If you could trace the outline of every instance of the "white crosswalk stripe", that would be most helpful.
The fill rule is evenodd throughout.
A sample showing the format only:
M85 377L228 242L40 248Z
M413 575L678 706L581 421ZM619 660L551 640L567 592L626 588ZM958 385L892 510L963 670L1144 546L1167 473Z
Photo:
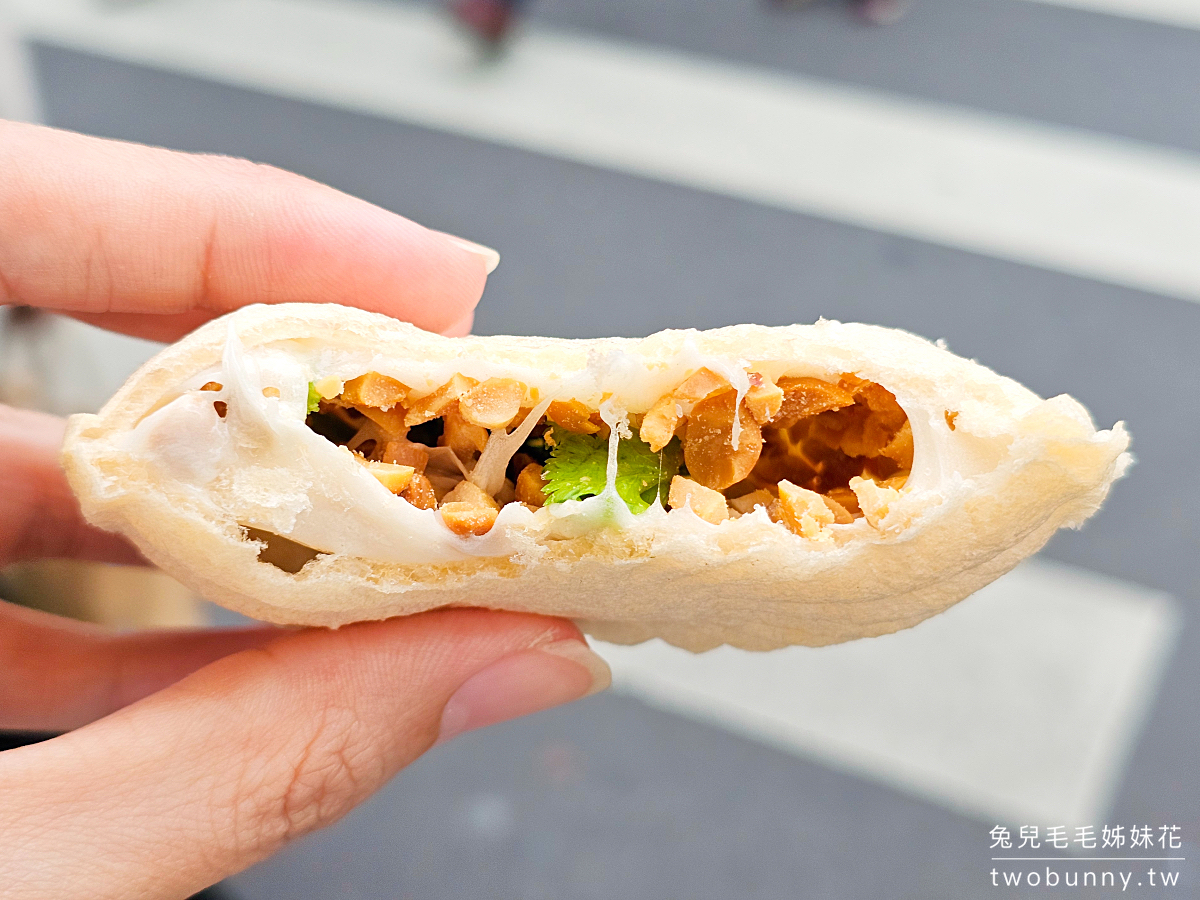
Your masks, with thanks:
M1200 3L1195 0L1031 0L1036 2L1075 8L1164 24L1174 26L1200 29Z
M307 100L324 102L919 239L1200 302L1200 156L938 105L876 94L659 50L528 27L504 58L483 65L436 11L403 5L324 0L189 0L116 8L75 0L8 0L31 34L54 42Z
M613 667L615 688L659 706L908 790L974 816L1001 822L1086 825L1103 819L1181 623L1177 604L1168 596L1046 561L1029 562L942 615L904 632L828 648L795 648L756 654L725 647L697 656L658 642L633 647L599 646Z

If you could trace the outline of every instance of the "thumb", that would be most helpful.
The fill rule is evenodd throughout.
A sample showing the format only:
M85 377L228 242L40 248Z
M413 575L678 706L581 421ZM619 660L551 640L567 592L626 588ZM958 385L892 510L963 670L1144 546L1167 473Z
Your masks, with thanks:
M0 754L0 878L8 898L44 897L71 898L182 897L255 863L297 837L336 821L437 741L465 731L576 699L608 686L608 667L586 647L578 630L566 620L479 610L447 610L331 631L312 629L218 660L161 692L61 738Z

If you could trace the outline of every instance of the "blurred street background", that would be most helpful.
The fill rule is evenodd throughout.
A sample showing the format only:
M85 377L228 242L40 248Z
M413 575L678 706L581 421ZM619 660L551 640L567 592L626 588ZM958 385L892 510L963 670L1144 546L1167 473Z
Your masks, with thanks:
M1195 896L1200 815L1200 486L1194 457L1200 442L1200 8L1199 0L925 0L871 5L833 0L526 0L507 9L394 0L0 0L0 115L178 149L240 155L306 174L426 224L497 248L503 256L478 310L476 332L588 337L747 322L863 321L911 329L1047 395L1072 393L1105 428L1126 419L1138 463L1085 530L1058 535L1038 558L941 616L907 632L833 648L691 655L660 645L602 648L617 676L613 693L462 738L429 754L348 819L221 886L228 898L954 898L992 897L993 826L1180 825L1182 896ZM30 323L0 319L0 399L64 413L97 407L155 347L52 318ZM169 607L154 623L230 618L158 586ZM118 601L113 621L137 619Z

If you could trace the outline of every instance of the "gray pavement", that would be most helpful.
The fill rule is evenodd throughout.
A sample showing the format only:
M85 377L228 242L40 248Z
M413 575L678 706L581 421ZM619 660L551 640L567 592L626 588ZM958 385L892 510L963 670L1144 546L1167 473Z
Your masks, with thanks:
M35 54L50 124L178 148L238 154L297 170L437 227L500 247L504 255L479 311L477 331L590 336L751 321L773 324L827 317L899 326L936 338L1045 394L1071 392L1105 425L1126 417L1139 461L1097 521L1052 541L1049 556L1175 594L1186 610L1183 636L1115 804L1113 821L1178 822L1193 843L1200 833L1200 732L1195 717L1200 686L1200 567L1196 562L1200 492L1191 457L1200 439L1195 393L1200 383L1200 306L410 126L139 68L42 45ZM628 698L604 696L475 735L433 752L347 821L235 879L230 888L246 900L280 897L682 897L961 898L989 896L987 822L971 820L886 788L648 708ZM851 23L833 5L790 17L756 3L548 0L530 5L532 14L551 23L1200 150L1200 34L1015 0L924 0L899 27L875 31Z

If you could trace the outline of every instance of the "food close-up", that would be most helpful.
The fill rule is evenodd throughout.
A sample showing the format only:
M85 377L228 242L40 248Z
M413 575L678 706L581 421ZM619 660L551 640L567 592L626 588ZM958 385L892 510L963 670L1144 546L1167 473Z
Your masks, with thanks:
M65 449L68 473L91 521L128 535L149 559L211 599L261 619L329 626L457 604L566 615L599 637L627 643L658 637L695 650L726 643L750 648L833 643L910 626L978 589L1039 548L1057 528L1086 520L1128 464L1124 429L1096 432L1085 410L1067 396L1045 401L1011 381L911 334L870 326L824 322L806 326L663 332L642 340L569 341L533 338L441 338L366 312L330 305L251 307L206 326L148 363L98 415L75 417Z
M1200 415L1200 0L0 0L0 900L1023 900L1040 896L1192 898L1200 875L1200 527Z

